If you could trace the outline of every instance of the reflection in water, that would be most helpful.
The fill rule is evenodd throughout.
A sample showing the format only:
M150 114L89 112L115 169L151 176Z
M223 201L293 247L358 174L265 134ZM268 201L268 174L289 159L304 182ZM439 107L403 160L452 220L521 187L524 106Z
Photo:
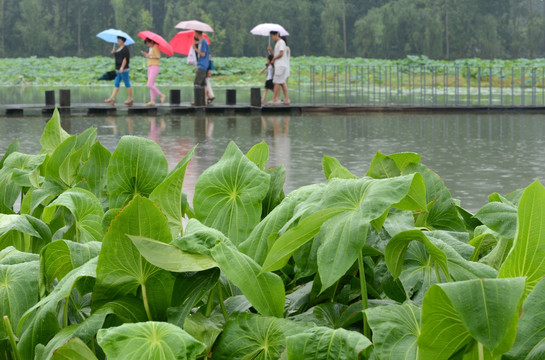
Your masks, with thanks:
M346 167L359 177L364 175L372 158L377 151L387 154L410 151L421 154L422 161L441 176L455 198L461 199L463 207L474 211L486 203L488 194L495 192L505 193L526 186L536 178L545 179L545 123L541 115L523 114L372 114L348 116L222 116L104 117L70 117L70 133L79 133L91 126L96 126L101 143L111 151L115 149L120 137L129 134L151 138L161 146L172 169L198 143L194 156L188 167L183 190L191 194L198 176L205 170L220 159L228 143L233 139L245 154L255 144L263 140L270 146L269 168L283 163L286 169L286 193L309 183L325 182L320 162L324 155L336 157ZM0 118L0 156L12 140L19 137L21 152L36 154L40 151L39 140L46 122L36 117L16 118Z

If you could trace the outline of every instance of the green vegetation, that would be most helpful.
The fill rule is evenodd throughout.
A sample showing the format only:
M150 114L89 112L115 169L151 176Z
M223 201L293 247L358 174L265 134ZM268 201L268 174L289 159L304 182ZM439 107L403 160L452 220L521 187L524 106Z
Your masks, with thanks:
M540 315L545 304L545 236L545 187L537 181L508 195L490 194L490 202L471 215L454 199L437 174L421 163L418 153L376 154L363 178L356 177L334 158L325 156L322 161L325 181L284 194L285 167L266 168L270 151L264 142L255 145L245 154L231 141L220 160L202 173L195 184L192 204L182 190L186 169L193 156L193 149L169 172L165 155L155 142L134 136L123 136L112 154L99 143L95 127L70 137L62 128L56 111L41 136L42 151L38 155L20 153L16 139L0 160L0 311L4 321L0 326L0 356L5 359L207 359L421 359L504 359L541 358L545 321Z
M437 86L455 86L455 67L459 67L458 80L459 86L466 86L468 68L470 77L470 86L477 87L478 69L481 68L481 81L487 83L491 72L493 86L498 88L502 80L504 87L511 86L512 80L515 86L520 86L523 78L526 86L531 87L532 69L536 68L536 85L541 86L545 69L545 59L485 60L476 58L451 61L432 60L424 56L409 56L403 59L393 60L354 58L350 59L325 57L292 57L291 62L291 79L296 82L300 80L302 84L310 83L313 75L316 83L323 81L325 75L329 83L335 83L335 73L340 74L341 81L345 82L345 75L350 67L351 83L371 82L380 85L384 83L387 71L391 71L394 79L388 78L395 89L398 80L396 73L397 67L403 74L401 86L420 86L421 74L424 73L423 83L429 85L434 81ZM43 85L47 86L108 85L113 83L96 79L105 72L114 69L114 60L108 57L95 57L84 59L74 57L64 58L34 58L0 59L0 85ZM265 64L264 58L219 58L214 58L217 68L213 73L215 85L251 85L262 86L265 77L256 74ZM186 64L186 57L163 58L157 82L163 85L191 85L194 78L194 67ZM147 80L147 69L144 57L135 56L131 61L131 83L138 85L145 85ZM407 75L411 70L414 77L410 83ZM446 73L450 74L448 80L442 76ZM524 68L524 78L521 76Z
M212 55L217 56L265 56L266 40L262 37L250 35L250 30L259 23L281 23L290 33L289 39L293 55L345 57L363 57L396 59L418 54L438 59L454 59L472 57L493 58L532 58L545 56L545 6L543 1L531 0L336 0L277 0L273 2L261 0L211 0L205 1L181 0L0 0L0 57L25 57L74 56L87 57L107 54L111 47L94 36L101 31L110 28L124 29L138 41L137 32L148 29L163 35L169 40L178 30L173 27L182 20L199 19L212 25L215 30L212 40Z

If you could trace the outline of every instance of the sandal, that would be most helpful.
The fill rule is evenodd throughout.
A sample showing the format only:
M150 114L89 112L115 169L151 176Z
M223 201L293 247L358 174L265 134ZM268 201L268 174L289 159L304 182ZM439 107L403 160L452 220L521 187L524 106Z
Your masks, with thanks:
M149 101L151 102L148 102L144 105L151 107L151 106L155 106L156 105L154 101Z
M160 97L160 103L163 104L166 98L166 95L164 94L163 93Z
M209 98L207 101L207 104L210 105L215 99L215 97L211 97L213 98Z
M115 99L110 97L110 98L105 99L104 102L107 103L112 104L112 106L115 102Z
M124 101L124 104L128 106L132 106L134 102L133 99L126 99L128 100Z

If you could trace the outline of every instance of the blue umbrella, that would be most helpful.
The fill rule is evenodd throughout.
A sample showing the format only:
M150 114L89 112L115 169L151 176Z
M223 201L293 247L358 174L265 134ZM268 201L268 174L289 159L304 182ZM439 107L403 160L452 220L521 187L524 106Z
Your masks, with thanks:
M99 38L107 42L112 43L117 43L117 36L122 37L126 39L125 44L126 45L130 45L135 43L135 41L126 33L120 30L114 29L109 29L103 31L96 35Z

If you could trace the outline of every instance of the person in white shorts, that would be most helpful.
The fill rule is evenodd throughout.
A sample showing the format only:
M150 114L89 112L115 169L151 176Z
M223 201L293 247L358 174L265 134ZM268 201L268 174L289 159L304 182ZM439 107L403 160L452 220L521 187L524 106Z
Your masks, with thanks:
M279 33L275 31L271 31L270 34L274 42L275 40L274 56L271 62L274 66L275 72L274 70L273 82L274 86L273 95L273 99L267 103L269 104L280 104L280 93L282 86L286 81L288 76L288 59L286 51L286 45L279 35ZM284 104L288 105L290 104L289 99L285 99ZM269 52L273 49L269 47Z

